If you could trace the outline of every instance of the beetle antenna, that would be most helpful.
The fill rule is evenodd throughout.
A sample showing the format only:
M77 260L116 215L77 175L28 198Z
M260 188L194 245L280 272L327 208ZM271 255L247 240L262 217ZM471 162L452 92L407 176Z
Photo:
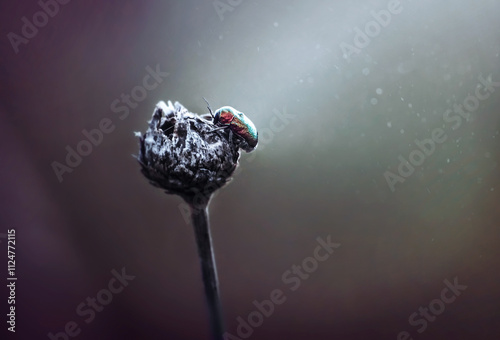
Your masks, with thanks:
M215 118L213 114L212 110L206 98L204 97L202 97L207 104L207 107L213 119Z

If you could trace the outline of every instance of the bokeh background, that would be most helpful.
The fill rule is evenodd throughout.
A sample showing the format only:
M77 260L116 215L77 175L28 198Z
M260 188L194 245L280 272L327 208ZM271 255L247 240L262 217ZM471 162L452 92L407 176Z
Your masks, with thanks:
M400 10L355 53L345 53L341 46L356 45L355 36L374 20L372 11L387 10L390 0L330 1L219 0L219 14L212 0L154 1L72 1L59 7L59 11L15 52L7 34L22 34L23 16L33 23L33 15L42 9L36 1L1 1L0 208L1 338L49 339L48 334L61 332L69 321L75 321L81 330L76 339L208 339L209 328L193 231L184 217L180 199L148 185L133 157L138 147L133 131L144 131L158 100L179 101L192 112L207 113L202 95L216 108L228 104L247 114L260 130L260 146L253 154L242 154L239 175L212 200L210 215L227 331L238 338L238 317L246 318L255 308L251 301L268 299L274 289L282 289L287 299L253 333L249 339L395 339L405 330L415 339L498 339L500 335L499 237L499 87L454 131L442 115L475 93L481 76L500 82L500 0L400 1ZM448 137L392 192L383 173L398 173L399 156L406 158L417 148L413 140L430 138L435 128L442 128ZM60 182L52 167L53 162L64 163L68 146L75 148L85 137L81 131L97 128L103 119L109 119L115 128ZM77 306L107 286L113 269L136 277L88 325L76 312ZM283 273L313 254L318 237L328 237L342 245L294 291L282 279ZM409 322L409 316L439 297L447 279L468 286L421 334ZM6 232L16 228L17 314L15 335L7 331ZM110 107L113 102L142 84L148 66L170 74L123 118Z

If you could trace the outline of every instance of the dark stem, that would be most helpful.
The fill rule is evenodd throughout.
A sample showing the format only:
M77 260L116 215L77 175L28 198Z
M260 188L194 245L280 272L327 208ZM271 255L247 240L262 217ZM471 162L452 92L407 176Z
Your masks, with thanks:
M223 340L223 321L219 294L217 273L210 232L208 217L208 201L207 204L199 205L191 205L191 214L197 245L199 255L201 263L202 275L210 316L210 321L212 336L213 340Z

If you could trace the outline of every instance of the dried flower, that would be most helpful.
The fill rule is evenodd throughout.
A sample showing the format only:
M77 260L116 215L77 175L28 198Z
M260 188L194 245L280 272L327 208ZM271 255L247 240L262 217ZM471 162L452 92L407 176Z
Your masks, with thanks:
M190 206L192 223L194 228L201 266L206 298L209 309L212 338L216 340L223 340L223 325L215 262L212 246L208 217L208 204L213 193L229 181L238 164L241 148L248 152L252 151L257 145L257 130L251 121L240 112L228 107L219 110L212 116L213 122L187 111L178 101L173 105L169 100L168 105L163 102L157 104L148 128L145 134L136 133L140 141L140 149L137 158L142 168L142 172L153 185L165 189L167 193L180 195ZM236 122L232 124L236 116Z

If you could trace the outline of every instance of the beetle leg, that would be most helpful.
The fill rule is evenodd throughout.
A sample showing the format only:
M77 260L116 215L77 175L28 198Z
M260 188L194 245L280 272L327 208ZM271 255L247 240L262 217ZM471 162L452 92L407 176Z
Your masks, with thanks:
M226 129L228 129L230 126L230 124L226 124L228 125L220 126L214 128L209 132L213 132L220 131ZM228 138L231 145L234 145L233 136L237 136L237 137L241 138L241 137L233 133L231 129L229 129L229 138Z
M223 126L219 126L215 128L212 129L212 132L222 130L229 128L230 125L225 125Z

